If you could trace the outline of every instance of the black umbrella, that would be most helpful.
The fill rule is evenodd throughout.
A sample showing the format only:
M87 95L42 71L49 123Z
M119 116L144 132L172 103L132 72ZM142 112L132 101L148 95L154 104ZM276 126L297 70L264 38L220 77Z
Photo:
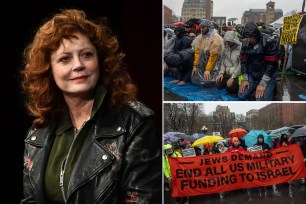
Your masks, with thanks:
M295 130L295 131L291 136L292 138L299 137L306 137L306 126L304 126L302 127Z
M218 30L219 29L219 25L215 22L212 21L212 22L214 26L214 28Z
M295 125L289 127L295 129L296 129L306 126L305 124L300 124L302 125Z
M197 139L193 137L192 137L189 135L187 135L183 133L177 133L175 134L174 135L174 136L179 138L189 140L187 141L193 142Z
M194 18L190 18L192 19L187 20L185 24L189 25L190 26L194 25L195 24L200 24L202 20L203 19Z

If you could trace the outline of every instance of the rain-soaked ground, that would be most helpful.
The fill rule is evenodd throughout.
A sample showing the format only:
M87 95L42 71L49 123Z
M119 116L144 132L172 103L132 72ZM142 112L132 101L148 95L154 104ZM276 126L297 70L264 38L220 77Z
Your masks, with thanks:
M282 84L280 79L277 82L277 93L273 100L274 101L305 101L306 99L306 75L298 74L293 72L289 72L291 73L285 75L285 79ZM164 90L164 101L188 101L184 98L179 96L172 92L168 90Z
M289 195L289 184L285 183L286 184L281 184L277 185L277 187L279 194L274 194L271 187L267 187L267 190L262 189L261 194L259 193L258 189L254 188L251 191L250 195L248 195L247 191L242 189L228 192L224 195L224 199L221 200L218 193L216 194L203 195L199 196L194 196L189 198L189 204L245 204L243 203L252 204L306 204L306 184L296 184L295 192L291 198ZM170 192L164 192L164 204L176 204L174 198L171 198Z

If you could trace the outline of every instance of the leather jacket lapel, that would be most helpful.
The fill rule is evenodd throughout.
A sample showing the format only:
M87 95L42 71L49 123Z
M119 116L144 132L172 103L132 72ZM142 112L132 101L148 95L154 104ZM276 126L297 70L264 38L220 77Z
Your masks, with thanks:
M119 121L112 120L112 117L97 117L100 119L98 121L94 122L93 126L94 130L92 135L87 135L90 137L90 141L86 143L83 147L78 161L75 166L70 178L68 189L67 198L69 201L69 197L82 186L85 185L93 179L102 171L107 168L111 168L116 158L114 154L107 149L100 140L107 139L116 140L116 137L118 137L126 132L122 125ZM108 170L104 176L111 177L107 175L112 172ZM96 194L104 194L102 189L102 192ZM107 179L104 181L107 182Z

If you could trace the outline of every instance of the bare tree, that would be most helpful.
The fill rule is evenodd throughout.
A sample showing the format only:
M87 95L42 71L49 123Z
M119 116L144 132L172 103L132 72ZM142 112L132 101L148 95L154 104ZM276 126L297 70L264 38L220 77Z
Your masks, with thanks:
M230 112L228 108L228 107L217 106L216 110L213 115L214 122L218 124L218 123L220 124L220 128L219 130L221 134L222 135L224 136L228 134L233 127L235 120L235 114Z
M201 124L203 127L203 119L205 119L205 114L203 111L203 104L197 103L185 103L181 104L177 103L166 103L168 104L164 104L164 128L165 132L172 131L184 132L184 133L188 134L192 134L196 132L200 129L201 129Z
M260 126L259 122L259 118L258 115L256 116L252 116L247 118L246 123L246 129L252 130L261 129Z
M266 114L262 116L259 119L259 128L257 129L271 130L275 129L280 126L282 125L279 124L280 119L273 114Z
M184 115L182 110L177 103L165 103L164 106L164 126L165 132L174 131L179 131L179 130L183 129L184 123Z
M200 117L204 114L202 110L202 104L198 103L185 103L181 105L183 110L184 116L186 123L186 128L185 132L188 134L191 134L195 132L197 128L196 127L196 121L198 121Z
M213 113L210 113L207 117L207 119L205 123L204 124L208 129L208 133L211 134L214 132L220 132L221 124L219 120L215 120L214 117Z
M242 114L236 114L235 117L235 127L232 128L240 128L247 129L246 120L246 116Z

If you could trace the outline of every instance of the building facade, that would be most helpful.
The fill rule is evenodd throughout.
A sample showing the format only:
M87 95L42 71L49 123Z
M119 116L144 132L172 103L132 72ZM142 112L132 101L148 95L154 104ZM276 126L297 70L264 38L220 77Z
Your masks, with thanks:
M162 7L164 7L163 11L164 17L164 25L167 25L173 23L172 20L173 13L171 9L165 5Z
M210 19L213 15L213 0L184 0L181 16L183 21L185 22L190 19L193 18L204 19L202 18Z
M259 110L260 126L263 129L267 130L271 130L279 128L285 126L290 126L300 124L305 124L306 122L306 103L273 103L266 106Z
M259 126L259 110L253 109L246 112L246 118L247 128L251 130L252 129L260 129Z
M211 16L211 21L215 22L220 28L224 25L226 24L226 17L222 17L214 16L212 18Z
M275 2L269 1L266 5L266 9L250 9L249 11L245 11L243 14L243 16L241 19L241 23L244 24L249 23L247 22L263 23L268 25L269 24L275 21L283 16L283 12L282 9L275 9Z

